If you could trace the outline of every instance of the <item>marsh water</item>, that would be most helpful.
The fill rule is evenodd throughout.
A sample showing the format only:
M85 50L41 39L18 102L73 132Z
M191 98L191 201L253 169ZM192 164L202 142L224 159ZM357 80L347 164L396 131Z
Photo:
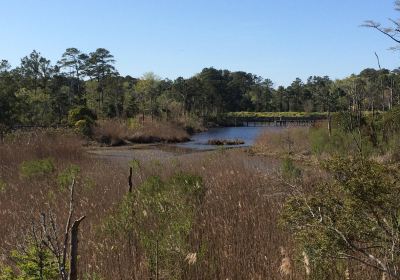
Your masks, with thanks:
M283 127L272 127L254 126L252 127L227 127L213 128L201 133L194 134L189 142L174 144L146 144L142 145L138 144L131 146L100 148L90 150L89 153L96 157L121 163L126 166L129 161L136 159L142 162L167 162L172 159L185 160L191 160L198 159L211 153L215 150L221 149L221 146L209 145L207 144L208 140L215 139L227 139L231 140L238 139L243 140L245 143L241 145L229 146L222 146L224 148L228 148L232 147L236 148L253 146L258 136L264 132L275 133L280 131ZM243 157L247 165L257 168L263 167L270 167L275 165L271 159L264 159Z
M188 142L178 144L175 146L196 150L210 150L217 149L221 146L208 145L208 141L213 139L226 140L232 140L239 139L244 141L246 143L240 145L231 146L227 145L223 147L245 147L252 146L257 138L260 134L267 131L272 133L278 131L282 129L281 127L275 127L255 126L250 127L229 127L211 128L207 131L195 134L192 136L190 141Z

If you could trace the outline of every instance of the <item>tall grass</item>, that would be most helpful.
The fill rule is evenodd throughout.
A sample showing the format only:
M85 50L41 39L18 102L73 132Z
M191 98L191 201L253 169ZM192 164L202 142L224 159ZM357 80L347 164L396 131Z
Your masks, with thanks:
M284 129L280 131L274 132L267 131L263 133L257 138L254 146L254 150L259 153L268 154L268 155L285 156L289 155L295 157L299 157L299 158L311 155L312 149L309 136L310 128L306 127L290 127Z
M123 120L100 120L93 128L93 136L95 140L106 145L117 146L129 143L156 143L160 142L169 143L183 142L189 140L189 135L184 128L179 125L171 123L155 121L146 121L143 123L139 123Z
M355 155L361 152L365 156L379 155L382 152L378 149L373 147L369 139L365 137L361 137L355 133L346 132L340 129L332 129L331 136L325 127L290 127L277 132L265 132L258 137L252 150L259 154L281 157L290 157L296 160L306 161L310 161L314 162L335 155L347 156L348 155ZM393 157L397 154L393 153Z
M81 223L79 269L80 279L150 279L149 258L133 230L125 232L119 231L110 232L106 222L119 210L128 190L128 165L125 170L121 165L92 158L82 147L82 140L69 133L52 133L44 131L27 134L19 134L8 139L5 144L0 145L0 180L5 191L0 191L0 253L2 262L13 265L9 252L22 244L33 220L38 218L40 213L50 210L54 213L58 224L62 226L67 218L68 203L65 182L75 175L77 180L75 216L86 215L85 221ZM289 232L283 231L278 222L281 208L290 188L282 182L276 171L280 165L279 161L247 156L243 151L230 150L211 153L198 153L169 161L163 164L152 162L131 162L134 168L133 179L134 189L154 174L165 180L179 171L201 176L206 191L201 205L196 209L190 233L187 237L188 251L177 252L181 257L181 261L174 264L183 271L182 279L283 279L309 279L304 265L293 252L294 244ZM20 167L23 162L50 159L55 168L41 169L41 175L28 178L20 175ZM308 173L304 173L304 185L309 186L317 179ZM327 279L344 279L336 275L332 272ZM160 272L160 279L167 279L167 274ZM160 262L167 261L160 256Z

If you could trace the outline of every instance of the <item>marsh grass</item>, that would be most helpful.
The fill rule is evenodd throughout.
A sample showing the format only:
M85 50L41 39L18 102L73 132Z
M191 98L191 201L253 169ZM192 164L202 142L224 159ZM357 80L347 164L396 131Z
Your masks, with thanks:
M289 127L277 132L272 132L268 131L263 133L257 138L253 149L255 152L268 155L283 156L289 156L299 158L303 158L311 155L312 147L310 141L310 128L306 127Z
M147 122L142 126L137 129L133 134L129 135L128 140L135 143L155 143L153 142L175 143L188 141L190 140L189 135L185 130L185 129L176 124L163 122Z
M319 124L314 127L289 127L277 132L272 132L268 131L263 133L256 139L254 147L252 149L254 153L285 158L289 158L306 163L313 163L315 164L332 156L346 156L350 155L354 156L360 153L361 146L363 156L383 156L380 150L372 147L372 145L366 137L361 138L354 133L350 133L336 128L332 130L330 137L328 131L324 125ZM394 159L396 156L396 152L392 152L385 157ZM396 149L390 150L395 151Z
M0 251L2 262L13 265L9 253L23 242L33 220L39 218L41 212L53 211L58 225L63 225L67 217L68 204L65 186L73 177L77 179L75 216L86 215L86 219L81 225L79 249L79 267L80 279L89 279L94 275L100 279L149 279L151 275L149 249L143 246L131 226L129 214L124 224L129 230L111 232L106 222L120 209L127 195L128 187L128 165L125 169L114 162L95 159L89 156L82 147L83 141L72 133L43 131L9 136L5 144L0 145L0 180L2 188L0 192ZM205 191L201 204L195 209L190 231L185 237L185 250L173 252L179 261L173 262L182 272L181 279L282 279L282 272L292 279L307 279L302 257L299 262L293 252L294 243L289 234L278 224L281 208L291 188L282 183L276 172L280 166L279 162L256 157L250 157L240 150L231 150L209 153L197 153L164 163L134 161L130 164L134 171L132 178L134 189L156 174L162 180L166 180L178 172L196 175L202 178ZM54 168L52 172L28 179L20 176L19 169L23 162L42 160L52 157ZM308 172L302 172L304 185L312 188L313 182L321 180ZM169 263L168 254L160 257L159 261L164 264ZM168 279L168 271L160 271L159 279ZM152 228L151 220L140 222L146 227ZM331 279L343 279L333 273ZM281 247L286 248L283 256Z
M179 125L171 123L155 121L146 121L143 123L134 122L132 126L132 121L126 120L100 120L93 128L93 138L99 143L111 146L118 146L131 143L158 143L162 142L167 143L174 143L189 141L189 135L184 128Z

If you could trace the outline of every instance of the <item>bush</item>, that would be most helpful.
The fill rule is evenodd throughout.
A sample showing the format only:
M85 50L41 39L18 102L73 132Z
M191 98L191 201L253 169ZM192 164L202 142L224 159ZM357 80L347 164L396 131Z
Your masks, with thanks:
M183 261L189 249L188 237L194 223L195 214L205 194L205 191L200 177L188 174L179 173L165 180L155 176L149 178L132 193L127 195L120 206L117 214L110 217L106 226L108 234L114 238L118 234L129 234L129 232L134 231L149 260L150 270L153 275L157 269L162 272L166 279L182 279L182 272L178 264Z
M355 132L346 132L340 129L333 129L330 138L327 129L312 129L309 136L311 145L311 149L314 154L319 156L323 154L334 155L358 155L361 148L363 155L371 155L374 151L372 146L373 146L369 139L363 136L361 138L361 143L359 135Z
M24 161L20 166L20 173L21 177L28 179L35 177L41 177L52 173L55 169L53 161L53 159L49 158L47 159L36 160Z
M133 129L130 129L130 125L134 125L132 121L127 122L123 120L113 119L103 120L97 122L93 129L93 137L97 142L108 145L112 146L116 146L123 145L129 133L133 133Z
M389 273L395 273L400 255L397 239L400 208L400 175L398 170L373 161L358 157L353 159L345 158L334 158L325 165L326 171L333 176L325 181L317 183L316 187L308 192L304 192L301 186L286 203L282 215L284 223L293 233L300 252L305 252L310 258L313 269L326 270L345 259L355 261L368 267Z
M295 165L293 161L290 157L289 158L288 156L284 158L281 165L281 169L283 176L290 179L291 178L296 178L300 177L301 173L301 170L297 167Z
M204 131L205 129L204 125L203 124L203 120L199 118L194 116L190 116L189 118L184 118L178 121L178 125L182 127L186 130L187 133L192 134L198 132Z
M81 171L79 166L72 164L71 165L61 172L59 174L57 178L58 184L59 184L61 188L66 189L72 184L73 179L74 179L79 175L80 171Z
M4 193L6 191L7 187L6 181L5 183L0 177L0 193Z
M0 263L0 280L12 280L17 279L11 267Z
M78 121L82 120L86 120L88 124L92 125L97 118L95 114L88 108L84 106L79 106L69 110L68 115L68 121L69 125L74 126Z
M0 263L0 280L9 280L32 279L32 280L39 279L47 280L58 279L59 273L57 261L53 256L49 249L45 248L43 245L39 246L34 244L34 242L29 242L31 243L28 248L20 251L16 251L16 250L12 252L12 258L17 268L18 274L14 273L11 267L4 265Z
M327 146L329 143L329 136L328 132L324 129L311 129L310 132L309 136L311 145L311 149L314 154L319 155L320 155L327 150Z
M91 136L92 132L92 123L89 121L85 119L75 122L74 129L76 133L81 134L85 136Z

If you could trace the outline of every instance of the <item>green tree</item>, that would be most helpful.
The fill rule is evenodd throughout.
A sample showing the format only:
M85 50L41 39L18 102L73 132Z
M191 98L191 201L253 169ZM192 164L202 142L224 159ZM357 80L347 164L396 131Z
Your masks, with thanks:
M300 78L296 78L296 80L292 82L292 84L286 89L287 97L286 99L287 103L287 110L290 111L302 111L302 97L304 88L304 84Z
M98 95L97 100L99 113L101 112L102 106L104 102L104 93L106 81L107 77L119 75L114 66L115 61L114 56L106 49L102 48L98 48L95 52L91 52L86 60L85 75L86 75L97 81L97 91Z
M21 59L21 63L20 70L23 76L30 87L30 88L34 90L35 95L39 86L43 89L45 89L50 78L53 72L53 69L50 64L50 61L45 58L38 52L35 49L30 55L25 57Z
M158 109L157 98L160 94L160 90L159 86L161 79L153 73L149 72L144 74L141 79L137 82L135 86L135 90L138 94L139 104L140 110L142 113L143 120L146 113L147 112L151 113L150 114L153 121L154 116Z
M16 123L17 115L17 99L14 93L18 90L17 84L14 78L12 73L9 71L11 67L7 60L1 60L0 63L0 124L9 126Z
M58 62L59 67L68 75L70 83L69 84L69 97L68 95L70 106L74 95L81 96L81 79L86 69L87 64L88 56L80 51L76 48L67 48L65 52L63 53L62 57Z

